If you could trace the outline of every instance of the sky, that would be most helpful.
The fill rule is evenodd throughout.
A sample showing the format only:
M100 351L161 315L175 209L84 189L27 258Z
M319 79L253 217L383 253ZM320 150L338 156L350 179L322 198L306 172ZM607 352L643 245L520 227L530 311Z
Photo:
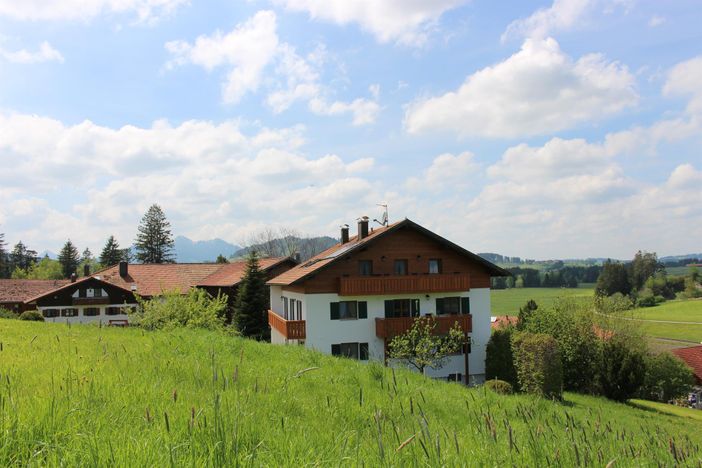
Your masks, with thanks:
M198 240L219 238L241 245L265 227L282 227L310 235L338 235L339 227L365 215L378 219L385 202L391 222L407 217L474 252L491 252L537 259L599 257L630 258L640 249L667 255L702 252L702 9L699 1L590 0L518 1L460 0L51 0L0 0L0 229L10 247L19 240L38 251L58 251L69 237L79 248L99 252L110 234L124 246L131 245L140 219L153 202L162 206L175 234Z

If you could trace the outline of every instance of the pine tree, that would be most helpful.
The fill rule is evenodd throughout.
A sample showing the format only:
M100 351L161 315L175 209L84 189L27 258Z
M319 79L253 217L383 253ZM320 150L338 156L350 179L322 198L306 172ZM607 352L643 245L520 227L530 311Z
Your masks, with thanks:
M269 300L265 273L260 268L258 254L253 250L248 257L244 275L239 285L233 313L233 321L235 326L243 336L261 340L267 340L271 337L267 319L267 312Z
M7 254L5 250L4 233L0 233L0 278L7 278L9 274L8 275L7 262L8 264Z
M143 263L173 263L175 258L173 251L174 242L170 228L170 224L167 220L165 215L159 205L153 204L148 210L142 219L138 229L137 237L135 241L136 255L136 259Z
M116 264L121 261L123 257L123 253L113 235L111 235L108 239L101 253L99 260L100 264L104 267L108 267Z
M37 252L29 249L20 240L13 248L13 249L9 256L9 270L13 271L18 268L26 272L34 264L38 261Z
M65 278L68 278L75 273L80 263L80 258L78 250L69 238L59 253L58 260L61 265L62 271Z

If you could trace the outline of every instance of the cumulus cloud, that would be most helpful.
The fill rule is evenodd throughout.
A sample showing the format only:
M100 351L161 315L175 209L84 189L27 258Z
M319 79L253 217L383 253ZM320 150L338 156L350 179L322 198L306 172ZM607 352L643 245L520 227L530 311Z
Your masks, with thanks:
M49 2L41 0L0 0L0 16L22 21L50 21L73 20L87 21L104 14L127 14L134 15L136 22L145 23L150 23L170 14L182 5L187 4L189 0L53 0Z
M51 46L51 44L44 40L37 51L30 51L23 49L12 51L0 47L0 57L9 62L21 64L32 64L44 62L56 61L62 63L64 62L64 58L60 52Z
M265 101L274 113L282 113L298 101L307 101L309 109L316 114L330 116L348 114L353 116L352 125L366 125L374 122L380 109L377 90L371 89L373 99L358 98L349 102L328 98L334 92L321 82L321 71L327 50L321 45L305 56L299 54L293 46L279 40L275 13L271 11L259 11L251 18L235 27L231 32L224 34L218 30L214 34L199 36L193 44L180 40L168 42L164 45L172 57L165 67L169 69L188 64L198 65L209 71L219 67L228 68L227 76L222 86L223 101L228 104L237 104L246 94L256 92L261 86L265 87L268 93Z
M702 88L699 86L702 81L702 56L698 56L675 65L669 73L669 74L663 89L665 95L676 95L691 96L687 109L689 113L702 113Z
M470 184L473 175L480 169L480 165L476 163L474 154L470 152L464 152L456 155L449 153L445 153L438 156L433 160L431 165L425 170L421 177L410 177L407 181L406 185L409 190L414 191L420 191L439 192L443 190L455 191L464 188Z
M115 129L88 122L68 126L54 119L22 114L0 115L0 156L6 168L2 190L4 201L0 207L0 219L10 220L13 226L4 228L9 240L21 238L39 247L56 248L69 236L80 245L99 246L107 235L114 234L125 244L132 239L136 225L148 206L155 202L161 203L177 231L194 237L217 236L235 241L245 239L252 220L289 225L304 231L326 232L330 220L353 219L359 215L358 206L371 206L381 198L380 191L367 176L375 161L369 157L347 161L333 153L312 158L301 151L305 130L300 127L277 129L258 128L246 133L237 120L218 123L194 120L175 126L160 120L149 127L126 126ZM85 197L66 209L56 209L47 201L67 187ZM32 224L20 222L20 208L33 220ZM36 203L26 196L26 186L31 186Z
M521 50L502 62L482 69L467 77L459 89L439 96L419 100L409 105L405 115L405 128L410 133L437 130L450 131L461 135L500 138L547 134L570 128L584 122L591 122L616 113L637 103L638 97L635 87L635 79L625 66L606 60L601 54L588 54L575 61L565 54L553 38L543 40L527 39L522 46Z
M361 28L369 32L381 43L394 42L406 45L417 46L425 43L431 31L444 13L461 5L467 3L467 0L443 0L421 1L391 0L272 0L277 4L282 5L289 10L308 13L311 18L343 25L354 23L358 24Z

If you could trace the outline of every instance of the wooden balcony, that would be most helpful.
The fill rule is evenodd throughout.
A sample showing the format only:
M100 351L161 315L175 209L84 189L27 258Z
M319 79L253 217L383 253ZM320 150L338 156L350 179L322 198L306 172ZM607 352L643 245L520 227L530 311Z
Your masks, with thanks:
M339 296L355 296L378 295L409 293L425 293L466 291L470 290L470 274L425 274L421 275L385 276L340 277Z
M405 317L398 318L376 318L376 336L385 339L391 339L396 336L404 333L410 329L415 321L421 318ZM446 334L457 322L463 333L470 333L472 330L472 315L447 315L443 316L434 316L426 317L437 322L434 334Z
M270 326L284 336L285 339L306 339L306 325L304 320L293 321L291 320L286 320L282 317L270 309L268 312L268 321Z
M110 304L110 298L106 296L100 297L79 297L72 300L73 305L105 305Z

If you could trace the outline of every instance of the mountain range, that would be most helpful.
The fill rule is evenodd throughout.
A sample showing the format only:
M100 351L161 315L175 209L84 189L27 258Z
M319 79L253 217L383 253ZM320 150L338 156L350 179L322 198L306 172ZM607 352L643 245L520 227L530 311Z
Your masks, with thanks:
M194 241L184 236L177 236L174 240L175 243L174 248L176 255L177 262L182 263L214 262L220 254L228 258L233 256L243 247L228 242L218 238L209 240L199 241Z

